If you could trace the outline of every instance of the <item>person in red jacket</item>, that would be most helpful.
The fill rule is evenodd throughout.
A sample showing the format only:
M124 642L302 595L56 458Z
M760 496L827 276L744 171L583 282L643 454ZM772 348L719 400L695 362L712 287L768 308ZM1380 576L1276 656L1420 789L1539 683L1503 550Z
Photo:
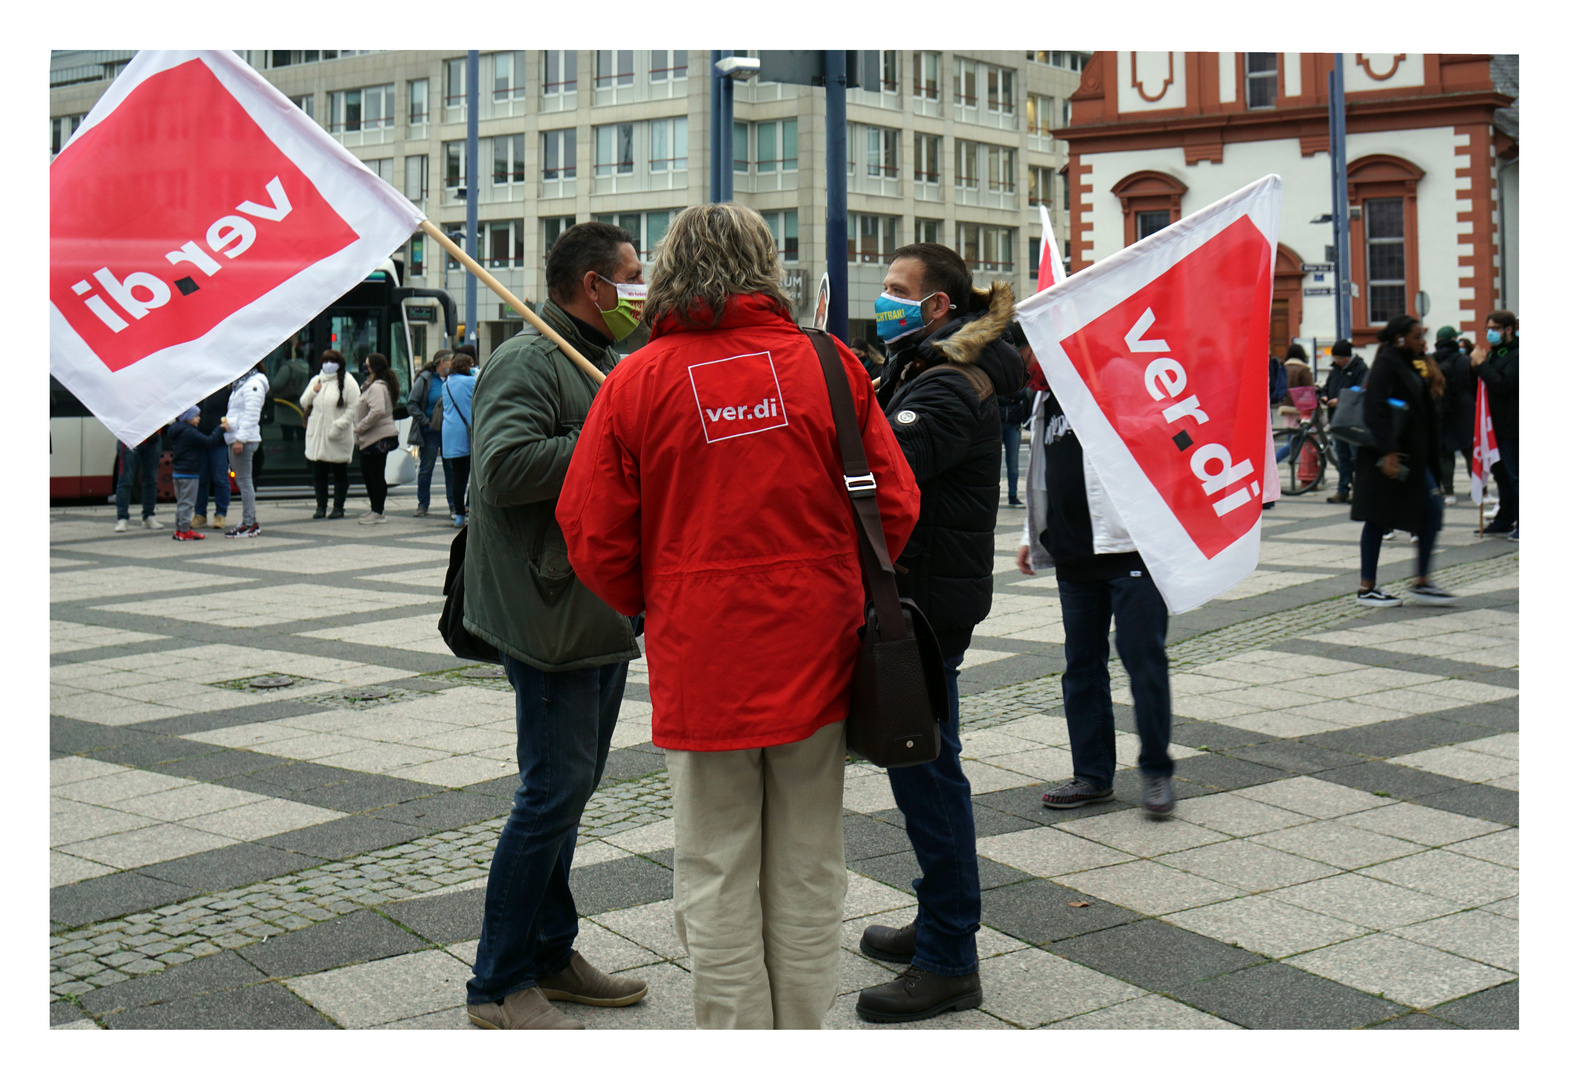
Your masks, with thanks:
M818 1028L838 991L839 939L846 885L842 825L844 727L865 604L857 541L823 371L811 341L793 322L771 233L756 211L725 202L685 209L671 225L650 276L645 317L651 340L607 376L582 429L557 508L571 564L585 585L623 615L645 614L654 743L666 751L675 809L675 928L692 961L695 1024L700 1028ZM891 556L902 550L919 514L919 491L859 360L840 343Z

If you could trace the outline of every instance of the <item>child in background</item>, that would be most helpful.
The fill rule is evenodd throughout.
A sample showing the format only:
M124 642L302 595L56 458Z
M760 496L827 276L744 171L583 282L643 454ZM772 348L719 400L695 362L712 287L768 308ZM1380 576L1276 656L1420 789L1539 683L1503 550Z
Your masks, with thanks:
M199 429L200 410L193 406L181 413L176 423L171 427L173 484L177 501L175 541L204 540L204 534L194 531L192 521L203 456L208 448L223 445L227 421L221 421L211 434L204 435Z

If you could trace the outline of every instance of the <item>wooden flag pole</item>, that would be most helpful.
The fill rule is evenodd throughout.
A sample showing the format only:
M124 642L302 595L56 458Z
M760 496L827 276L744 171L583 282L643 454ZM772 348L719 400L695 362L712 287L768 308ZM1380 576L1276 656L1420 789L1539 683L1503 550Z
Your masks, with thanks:
M449 237L427 219L419 227L434 239L450 254L546 337L557 345L596 385L604 381L605 375L546 323L466 253Z

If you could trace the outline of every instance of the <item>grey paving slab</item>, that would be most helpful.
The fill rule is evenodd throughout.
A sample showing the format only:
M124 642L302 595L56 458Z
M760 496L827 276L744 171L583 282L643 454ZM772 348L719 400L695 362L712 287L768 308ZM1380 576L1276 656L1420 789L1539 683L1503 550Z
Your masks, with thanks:
M463 791L442 790L434 794L405 801L373 812L372 816L406 824L430 831L441 831L479 822L506 817L511 810L511 802Z
M241 843L222 848L138 868L141 874L186 886L199 887L204 891L215 892L280 876L318 865L321 859L254 843Z
M144 875L135 871L123 871L50 889L50 920L69 926L82 926L186 899L206 891L199 887L178 884Z
M63 999L50 1004L49 1023L51 1028L80 1023L86 1019L81 1007L71 1001Z
M93 754L96 759L133 767L142 767L203 757L219 752L221 748L173 736L151 736L146 738L120 746L100 749Z
M1358 872L1368 877L1443 898L1468 907L1490 903L1519 894L1519 871L1479 859L1474 859L1445 850L1431 850L1364 868Z
M972 805L973 818L977 837L993 836L1036 827L1046 812L1039 810L1038 793L1036 797L1037 819L1030 819L977 804ZM1037 792L1040 789L1028 789Z
M594 915L625 908L636 907L668 899L673 895L673 871L640 856L631 857L575 868L570 876L573 896L580 915Z
M1427 806L1504 825L1519 826L1519 793L1486 784L1467 784L1418 797L1415 801Z
M1453 1024L1472 1029L1519 1029L1519 981L1515 980L1442 1005L1432 1010L1432 1015Z
M485 889L480 887L438 896L425 897L386 904L380 908L383 914L429 941L443 945L478 939L483 919ZM575 887L580 870L573 874Z
M1519 972L1519 920L1479 910L1471 910L1400 928L1392 932L1398 936L1511 972Z
M1260 965L1173 989L1171 993L1184 1002L1242 1026L1255 1029L1341 1029L1362 1027L1390 1018L1405 1011L1399 1005L1278 963Z
M1284 739L1278 741L1249 746L1234 747L1227 750L1228 757L1251 762L1288 773L1315 774L1327 779L1326 771L1356 764L1364 760L1359 757L1339 751L1302 742L1296 739Z
M1385 1022L1369 1026L1371 1030L1462 1030L1459 1026L1439 1019L1429 1014L1418 1011L1412 1011Z
M1353 988L1417 1008L1428 1008L1517 978L1512 973L1404 939L1388 932L1362 937L1288 958L1283 962Z
M1304 858L1265 846L1257 838L1233 839L1220 843L1162 855L1156 858L1156 862L1233 886L1245 892L1257 892L1329 876L1335 873L1335 868L1319 861Z
M1403 800L1411 800L1464 785L1465 781L1383 761L1360 760L1355 764L1316 773L1319 779Z
M229 749L198 757L160 764L151 768L156 771L200 781L221 782L235 776L256 773L276 767L296 764L287 759L243 749Z
M844 836L845 854L847 861L856 861L891 854L910 849L910 843L904 830L872 817L854 812L847 812L844 816ZM1029 823L1015 818L1020 827L1029 827Z
M1215 904L1171 913L1164 920L1189 931L1269 957L1280 958L1366 934L1368 929L1357 924L1306 910L1264 895L1249 895Z
M913 881L923 876L912 850L849 863L852 870L913 894ZM980 886L982 890L991 889L1029 879L1031 875L1015 868L980 856L977 860Z
M271 977L296 976L416 951L427 947L424 942L373 911L357 911L340 918L306 927L239 950L244 959Z
M1433 719L1449 721L1469 726L1503 730L1519 730L1518 698L1492 702L1458 706L1441 710L1431 715Z
M338 859L400 844L424 834L424 830L405 824L362 815L354 815L321 824L266 837L259 842L266 845L326 859Z
M193 960L157 973L135 978L83 994L80 999L82 1008L95 1016L177 1000L264 981L267 976L235 952L226 950Z
M196 713L144 722L135 726L138 730L180 736L195 734L253 723L285 719L318 712L320 707L315 704L292 699L270 701L263 699L252 705L236 707L213 713Z
M204 995L110 1014L103 1019L110 1029L143 1029L166 1030L209 1029L223 1030L236 1029L332 1029L335 1025L278 983L264 983L257 985L217 991Z
M1034 1028L1083 1012L1139 997L1144 992L1137 986L1041 949L1026 949L981 961L979 968L984 998L982 1008L986 1013L1023 1028Z
M50 748L65 753L89 753L98 749L116 747L143 740L147 737L144 733L133 730L113 727L52 715L50 719Z
M1085 1013L1048 1025L1055 1029L1086 1030L1154 1030L1235 1029L1236 1025L1158 994L1147 994L1126 1002Z
M1197 981L1265 962L1266 957L1186 931L1158 919L1147 919L1052 943L1052 952L1144 989L1165 992Z
M1102 930L1142 918L1140 914L1052 882L1031 878L1018 883L984 891L982 895L981 923L1033 945L1043 945Z
M1305 742L1371 758L1388 758L1478 737L1474 726L1432 715L1406 717L1316 734L1302 737Z
M607 780L622 780L636 778L666 769L665 761L663 753L646 751L633 748L622 748L611 751L607 757L604 775Z
M443 788L397 777L361 774L344 782L287 795L293 800L350 814L392 806L448 790Z
M1172 741L1181 745L1218 751L1228 750L1237 747L1252 746L1275 741L1277 737L1210 721L1181 719L1181 703L1179 699L1173 703Z

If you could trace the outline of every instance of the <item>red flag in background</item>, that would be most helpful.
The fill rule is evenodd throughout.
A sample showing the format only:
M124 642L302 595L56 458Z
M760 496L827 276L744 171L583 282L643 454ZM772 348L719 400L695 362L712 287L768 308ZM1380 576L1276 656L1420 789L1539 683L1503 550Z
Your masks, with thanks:
M1485 384L1477 380L1476 407L1471 465L1471 498L1478 506L1482 503L1485 486L1493 465L1501 459L1495 436Z

